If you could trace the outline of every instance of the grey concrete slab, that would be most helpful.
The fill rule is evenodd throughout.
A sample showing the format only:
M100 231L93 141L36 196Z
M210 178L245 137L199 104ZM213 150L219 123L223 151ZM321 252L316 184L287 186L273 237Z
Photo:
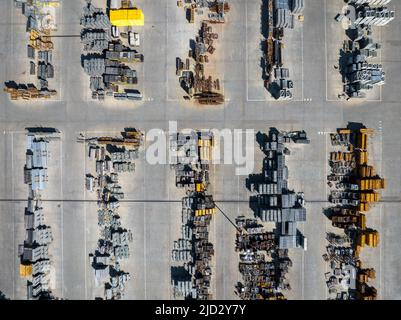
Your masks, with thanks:
M401 175L397 167L401 159L399 91L401 60L400 56L401 40L399 16L381 32L382 51L381 60L387 75L387 83L382 89L382 101L345 102L336 100L337 74L333 71L344 32L333 18L343 1L307 0L302 31L303 37L302 56L300 60L300 30L287 34L286 59L294 61L297 78L296 88L303 88L303 101L274 102L265 99L262 80L258 80L260 51L257 45L260 34L260 0L245 1L237 0L230 1L232 8L219 45L217 72L224 86L227 101L222 107L202 107L182 101L174 69L175 58L185 56L189 38L194 36L194 26L186 23L182 9L176 7L174 1L156 0L139 0L135 3L144 10L146 22L142 29L144 61L139 80L144 92L145 101L133 103L92 102L88 91L89 79L80 66L82 47L77 37L55 39L57 61L56 70L60 95L55 101L37 102L11 102L5 94L0 94L0 199L0 288L9 298L26 299L25 283L18 275L17 245L23 237L23 203L14 202L16 197L26 199L27 191L23 182L24 140L19 137L27 126L39 125L57 127L62 133L61 140L55 144L57 156L50 163L53 198L64 200L48 206L49 217L55 233L54 250L57 295L69 299L92 299L103 291L94 285L88 254L95 248L98 235L96 205L85 201L94 197L84 191L84 175L89 167L82 144L75 142L78 132L118 132L127 126L134 126L146 131L152 128L168 129L168 120L178 120L179 128L249 128L266 131L271 125L283 129L306 129L311 139L311 145L295 149L288 159L291 186L297 191L304 191L307 199L308 221L299 227L309 239L307 252L295 251L291 253L294 263L290 276L293 289L288 296L294 299L326 299L326 290L324 279L325 265L321 257L324 252L326 230L330 222L321 214L326 198L325 177L327 173L328 141L327 133L352 121L361 122L377 130L372 146L372 161L383 177L388 179L388 187L383 192L383 201L369 213L368 222L382 233L380 247L366 253L366 264L377 267L378 277L375 282L381 299L399 299L400 258L394 253L399 252ZM167 166L151 166L141 159L134 174L122 178L127 199L136 201L123 204L121 209L124 226L133 230L134 241L130 246L131 257L123 265L133 276L126 289L126 299L172 298L170 281L171 251L173 241L179 237L181 214L180 203L158 203L151 200L180 200L184 194L174 186L174 172ZM26 36L21 15L8 0L2 3L0 13L0 58L7 63L0 64L0 82L23 79L26 62L24 45ZM221 214L217 214L212 223L212 237L216 252L214 259L213 293L216 298L235 299L234 286L238 280L237 255L233 252L235 231ZM245 189L245 176L235 177L235 165L216 165L212 172L212 193L230 219L241 214L252 216L247 203L250 194ZM83 1L63 1L58 35L79 35L79 22ZM262 156L256 148L254 172L259 172ZM400 12L401 3L394 0L390 6ZM249 87L249 72L256 77Z

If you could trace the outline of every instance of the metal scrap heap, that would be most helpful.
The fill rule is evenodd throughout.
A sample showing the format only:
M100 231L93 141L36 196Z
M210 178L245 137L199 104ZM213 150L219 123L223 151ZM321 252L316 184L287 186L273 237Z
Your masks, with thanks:
M375 87L385 84L385 75L382 64L369 62L370 59L377 57L381 44L377 43L373 38L373 27L381 27L386 25L395 18L395 13L384 6L392 0L384 0L380 1L372 0L353 0L348 2L346 12L337 15L336 20L341 22L345 17L349 20L347 33L348 39L344 41L340 56L340 72L342 76L344 85L343 89L344 93L347 98L365 98L367 93Z
M183 264L184 280L173 278L174 296L178 298L205 300L213 298L210 291L212 271L211 259L214 254L213 244L209 242L209 229L211 220L216 211L212 195L208 194L209 178L209 167L213 144L213 135L209 132L193 132L189 134L179 133L170 137L171 150L176 152L175 162L176 186L180 188L185 188L187 196L182 199L182 235L180 239L174 242L174 247L172 254L172 260Z
M247 186L251 192L257 193L250 200L251 207L257 217L264 222L276 222L276 232L266 232L256 219L247 219L242 216L238 217L236 222L238 227L236 246L236 250L240 252L240 271L243 275L244 283L239 283L236 290L242 299L284 299L283 290L289 290L290 286L286 278L288 270L292 263L288 255L288 249L297 248L307 248L306 239L296 227L297 222L306 221L306 210L304 206L303 193L296 193L288 188L288 169L285 163L285 156L290 154L290 150L285 147L285 143L309 144L305 131L287 132L279 132L276 128L271 128L268 136L264 135L259 142L266 157L263 162L263 174L250 175L247 181ZM268 255L266 260L264 254Z
M127 45L124 45L123 34L119 32L119 27L111 25L109 18L104 10L93 6L89 1L83 10L84 12L81 18L82 31L81 32L81 41L84 45L84 51L88 53L82 57L84 71L90 76L90 87L93 99L104 100L107 95L117 100L142 100L142 95L134 86L138 83L138 79L136 70L132 68L132 64L145 61L143 56L130 46L140 46L136 43L131 43L131 31L128 32L130 38ZM128 37L125 33L124 36Z
M236 286L237 293L241 299L248 300L285 300L282 290L290 290L290 286L286 277L287 272L292 265L292 263L288 256L288 250L278 248L276 235L272 232L266 232L261 224L255 219L247 219L243 216L236 218L236 224L238 228L236 240L236 251L240 251L240 256L239 270L243 278L243 282L239 282Z
M26 136L27 147L26 148L26 164L24 168L24 181L29 187L28 205L25 209L24 219L26 232L26 238L23 244L19 246L19 254L21 261L19 271L21 277L27 278L28 295L28 299L54 299L50 286L50 264L49 246L53 239L51 227L45 224L45 216L41 197L43 190L47 188L48 175L47 173L49 154L48 146L51 139L58 138L58 131L54 129L35 130L35 128L28 128Z
M294 29L295 25L295 16L298 16L298 21L303 21L304 17L302 13L304 9L304 0L269 0L268 5L268 11L267 26L268 34L265 45L266 51L264 57L266 61L266 68L265 72L267 80L265 84L266 87L275 99L284 100L288 100L293 98L292 90L293 88L293 82L290 78L290 72L288 68L284 68L283 65L284 33L285 29Z
M333 226L344 230L348 244L343 249L341 256L348 252L346 264L355 269L354 274L361 274L361 262L359 258L361 250L364 246L377 247L379 242L379 231L367 228L365 213L369 211L372 204L379 201L378 189L384 189L386 183L376 172L373 166L368 164L368 138L375 132L362 126L354 128L350 125L347 129L338 129L337 133L331 135L331 144L336 150L330 153L330 161L331 173L328 177L328 184L331 189L329 200L334 206L326 209ZM338 299L376 299L376 289L367 285L367 278L359 277L356 281L354 286L346 286L341 290L335 289L328 283L330 292ZM330 255L324 260L331 261ZM375 272L370 272L371 279ZM362 282L358 279L366 279Z
M11 100L17 100L22 99L27 100L48 99L57 94L56 90L49 89L48 79L54 79L53 53L54 45L51 38L51 32L58 30L55 23L56 9L60 5L60 0L14 0L15 6L19 8L27 19L27 31L29 34L29 43L27 47L27 55L30 61L30 68L29 75L37 75L37 85L28 82L28 84L18 84L13 81L6 82L4 90L9 94Z
M187 16L187 20L191 23L194 23L195 17L195 12L200 16L204 15L204 10L208 10L207 19L210 23L226 23L226 14L230 11L230 7L227 0L179 0L176 4L180 7L184 7Z
M134 161L138 158L138 151L143 139L143 134L135 129L127 129L122 133L122 137L107 137L87 138L81 137L78 141L86 141L88 148L88 157L96 161L96 175L87 174L86 179L86 189L91 192L96 192L98 201L98 222L101 237L98 241L96 251L90 255L91 266L93 267L96 284L103 283L105 291L104 295L106 300L114 300L119 299L123 296L126 283L130 278L130 274L120 269L120 260L129 258L129 244L133 239L131 231L124 228L122 225L121 217L119 213L119 200L124 199L124 193L119 182L119 173L132 172L136 169Z
M197 11L199 15L203 15L203 8L206 8L209 12L206 19L201 22L199 33L195 40L195 50L189 50L188 57L184 63L180 58L177 58L176 65L176 71L181 86L188 95L187 99L194 99L199 103L203 105L218 105L224 103L224 96L221 91L219 78L214 80L212 76L207 76L205 72L206 66L210 58L214 53L216 49L215 45L218 39L218 34L214 32L211 24L220 23L225 23L225 14L229 12L230 8L226 0L206 1L194 0L184 1L187 5L186 9L189 14L189 21L193 24L195 11ZM178 5L183 4L180 0Z

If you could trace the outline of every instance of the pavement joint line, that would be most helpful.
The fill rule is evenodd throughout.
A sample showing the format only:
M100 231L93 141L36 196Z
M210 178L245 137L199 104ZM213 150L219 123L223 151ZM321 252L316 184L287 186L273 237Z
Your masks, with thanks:
M328 58L327 37L327 0L324 0L324 7L325 15L324 13L325 27L325 33L324 31L325 39L325 62L326 84L326 102L340 102L343 100L337 99L329 99L328 96L328 62L329 64ZM379 86L378 91L379 89L379 99L360 99L360 101L365 102L383 102L382 95L382 90L383 86ZM379 43L382 43L382 28L379 28ZM382 48L379 52L380 60L380 64L382 64ZM343 85L343 83L340 84Z
M146 200L142 199L132 199L130 200L120 200L119 203L181 203L181 200L156 199L150 199ZM97 200L87 200L79 199L75 200L67 199L41 199L42 202L70 202L93 203L97 203ZM214 202L219 203L249 203L249 200L214 200ZM305 203L313 203L330 204L329 200L305 200ZM0 199L0 202L25 202L27 199ZM401 203L401 199L395 200L385 200L381 200L376 203L387 203L394 204Z
M245 47L245 57L246 61L245 65L246 71L246 102L273 102L277 103L284 102L282 103L295 102L293 103L300 102L305 102L304 95L304 28L301 24L301 30L302 28L301 35L301 77L302 87L301 92L302 99L294 99L283 101L273 99L269 96L268 98L260 99L249 99L249 70L248 35L248 1L245 1L246 5L245 6L245 40L246 44ZM265 86L263 92L265 95Z
M60 204L61 210L61 294L64 299L64 246L64 225L63 227L64 219L63 220L64 212L64 208L63 203ZM63 164L62 160L63 150L62 135L60 132L60 174L61 178L60 185L60 190L62 196L63 194Z
M302 88L302 98L303 102L305 100L304 97L304 26L302 22L301 29L302 27L301 38L301 62L302 60L301 67L301 74L302 74L301 78L302 84L301 82Z
M248 31L247 33L248 27L248 1L245 1L245 39L246 43L245 54L246 64L245 62L246 74L246 93L247 101L249 101L249 79L248 54Z
M87 248L87 239L86 235L87 219L87 214L86 205L84 205L84 249L85 247L84 254L84 260L83 258L84 264L84 283L85 291L84 295L86 301L87 297ZM84 175L86 175L87 174L86 169L86 163L87 159L86 154L86 145L87 144L83 143L84 165ZM84 198L86 201L86 195L87 191L85 186L84 190L83 195L84 193ZM86 137L88 132L84 132L84 136ZM80 133L76 134L79 135L79 134Z
M15 261L16 257L14 257L15 253L15 246L16 242L15 239L16 235L16 231L15 224L16 226L15 219L16 219L15 204L13 206L13 251L12 249L13 256L12 258L14 262L13 265L13 297L15 300L15 293L16 287L15 289L16 276L15 272L16 268L16 264ZM11 172L14 172L14 155L13 151L14 147L13 132L11 132ZM14 179L11 179L12 183L12 192L14 198L15 190Z
M146 258L147 254L146 243L146 203L144 203L143 208L143 230L144 236L143 234L144 240L143 239L144 243L144 297L145 301L147 297L147 280L146 278L147 274L146 269L147 271L147 262ZM144 197L146 197L145 185L146 179L146 166L145 164L143 169L144 173L143 178L144 194Z
M328 140L329 134L325 134L324 136L325 140L325 158L326 156L325 165L325 176L324 178L327 183L328 171L328 159L329 155L328 150ZM324 220L325 230L324 236L328 235L327 234L327 227L328 219L325 217L324 212L320 212L323 216ZM326 182L325 184L325 194L327 200L328 198L328 187ZM325 295L326 301L328 298L328 288L326 284L325 286ZM328 262L325 261L325 274L327 273ZM324 249L325 249L327 245L327 241L325 238L324 243ZM325 276L324 274L323 278L325 282ZM325 252L324 250L323 255Z
M379 298L384 299L383 295L382 278L383 271L382 268L382 251L383 241L380 241L379 254L379 283ZM382 121L379 121L380 142L380 159L383 159L383 136L382 125ZM380 231L381 233L383 229L382 220L382 206L380 206L379 209L379 225ZM383 174L383 160L381 160L380 162L381 172L379 173ZM380 28L380 32L381 34L381 30Z
M325 67L326 85L326 101L330 101L328 99L328 69L327 71L328 63L328 57L327 38L327 0L324 0L324 34L325 52Z

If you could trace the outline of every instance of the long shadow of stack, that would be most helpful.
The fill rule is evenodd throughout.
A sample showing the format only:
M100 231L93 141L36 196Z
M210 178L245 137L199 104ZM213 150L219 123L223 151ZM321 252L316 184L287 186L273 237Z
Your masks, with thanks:
M264 81L268 80L268 75L266 71L267 67L267 63L265 53L266 55L267 49L267 41L269 33L268 22L269 15L268 0L262 0L260 9L261 25L260 31L263 38L263 39L260 43L260 49L262 53L260 61L261 75L262 80Z
M173 284L175 284L179 281L187 282L192 280L192 277L190 273L182 266L172 266L170 269L171 277L170 277ZM191 299L191 297L187 296L188 297L183 297L186 299Z

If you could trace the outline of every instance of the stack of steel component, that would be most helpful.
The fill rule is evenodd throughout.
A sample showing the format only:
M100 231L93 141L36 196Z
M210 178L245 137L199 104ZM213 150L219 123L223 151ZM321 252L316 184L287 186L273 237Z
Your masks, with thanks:
M281 291L291 289L285 276L292 263L288 256L288 250L280 250L277 245L277 240L274 232L266 232L256 219L247 219L242 215L235 220L238 227L236 246L236 251L240 251L240 256L239 270L243 278L243 282L239 282L236 287L237 292L241 299L250 300L277 300L286 299ZM270 259L265 259L264 251Z
M51 33L56 30L55 19L56 12L54 8L59 6L59 0L38 0L34 1L18 0L14 0L15 5L21 8L22 12L27 18L27 32L29 33L28 56L30 60L30 75L37 75L38 85L31 84L16 84L13 82L7 82L4 89L10 96L10 100L17 100L22 99L27 100L48 99L57 94L56 90L49 89L48 79L54 78L54 67L52 64L52 55L54 47L51 37ZM34 53L38 51L37 55Z
M367 277L356 277L361 271L360 251L364 246L377 247L379 239L379 232L366 227L366 218L365 213L370 210L371 204L379 201L379 195L376 190L385 188L385 180L379 177L374 168L368 164L368 139L373 133L373 131L362 126L358 128L350 127L343 129L338 129L337 133L331 135L332 146L337 149L330 156L331 173L328 177L328 185L332 189L328 200L336 206L325 209L332 222L333 226L344 230L347 238L347 247L342 242L340 245L332 244L334 236L330 235L330 244L325 260L330 261L345 262L350 265L354 274L350 286L340 290L334 286L333 280L328 279L329 292L337 299L376 299L375 288L366 285Z
M286 275L292 263L288 255L288 249L303 247L306 251L307 244L306 239L296 227L296 222L306 221L306 210L304 206L303 193L296 193L288 188L288 169L285 163L285 156L291 154L284 144L291 142L301 144L309 144L305 131L287 132L281 132L274 128L271 128L268 136L264 135L264 139L259 141L262 150L266 156L263 162L263 173L259 175L250 175L247 181L247 185L250 191L257 194L250 199L251 207L258 218L263 221L276 222L276 232L265 232L256 219L247 219L241 215L236 221L238 228L236 250L240 252L240 270L243 276L244 284L240 283L237 287L237 291L242 299L284 299L283 290L289 290L290 286L286 279ZM268 263L260 252L265 252L268 257Z
M97 283L104 283L106 299L119 299L123 296L125 284L130 278L130 274L120 269L119 261L129 257L129 244L133 239L131 231L122 227L121 217L119 213L119 200L124 199L124 194L118 180L118 174L121 172L129 172L134 171L135 166L134 162L138 157L138 149L142 142L142 134L138 131L134 129L126 129L122 138L112 138L108 137L92 138L85 138L79 139L88 143L88 156L96 161L96 178L89 173L86 177L86 188L90 191L96 191L98 200L98 224L100 228L101 237L98 241L97 247L94 253L90 254L91 264L94 270L95 278Z
M283 55L282 51L284 47L284 29L293 29L295 24L295 15L298 15L300 21L303 19L302 13L304 9L304 0L270 0L268 3L268 15L267 24L268 33L266 41L266 52L264 57L266 61L266 69L265 71L267 80L265 85L275 99L284 100L288 100L293 98L292 90L293 88L293 82L290 78L290 73L289 69L283 67Z
M176 72L179 77L180 86L186 91L189 99L193 98L199 103L205 105L217 105L225 103L224 96L220 91L220 80L211 78L213 77L205 74L206 65L209 61L210 57L216 51L215 43L218 38L218 34L213 32L211 24L216 23L225 23L225 15L230 8L226 0L218 0L210 2L202 1L191 1L186 9L190 11L190 22L193 22L193 16L196 9L200 15L203 14L202 8L206 7L209 11L208 20L202 21L199 33L195 40L195 50L190 50L188 57L184 63L180 58L177 58ZM193 58L194 62L192 67L189 58Z
M95 7L89 2L84 8L81 23L83 28L81 32L81 41L84 45L84 50L90 52L82 57L84 70L90 77L90 87L93 99L103 100L108 96L113 97L117 100L142 100L142 95L138 90L131 88L138 83L137 72L129 64L136 62L143 62L143 55L132 49L124 45L120 39L113 40L111 33L111 26L109 18L103 10ZM120 87L124 87L122 91Z
M340 73L342 74L344 86L344 94L349 98L364 98L368 92L377 86L382 86L385 82L385 73L381 64L369 63L369 59L377 56L380 49L381 45L373 40L373 27L378 27L385 26L395 18L395 12L383 7L392 0L374 1L376 0L354 0L348 2L347 12L343 14L338 14L336 19L340 21L346 17L350 21L349 26L347 31L348 39L344 42L340 57Z
M50 286L50 263L49 246L53 239L51 227L45 224L45 216L42 205L41 196L43 191L47 186L48 176L47 172L49 155L48 147L51 138L57 138L58 131L53 129L41 132L36 130L28 130L26 137L27 141L26 154L26 164L24 168L24 178L25 182L29 187L29 193L28 204L25 210L24 220L27 236L23 244L19 246L19 254L21 259L20 270L20 276L27 278L28 292L28 299L53 299Z
M211 260L214 253L213 244L209 242L209 228L212 217L216 213L216 208L212 196L208 194L209 178L209 165L211 158L213 143L213 135L209 132L193 132L190 134L179 133L170 137L170 148L176 152L175 164L176 178L176 186L187 189L187 196L182 199L182 235L180 239L174 243L174 248L172 252L172 257L173 261L184 262L184 267L188 280L183 282L173 279L174 292L176 297L183 297L187 299L197 299L202 300L211 299L212 295L210 291L210 287L212 272L212 267Z

